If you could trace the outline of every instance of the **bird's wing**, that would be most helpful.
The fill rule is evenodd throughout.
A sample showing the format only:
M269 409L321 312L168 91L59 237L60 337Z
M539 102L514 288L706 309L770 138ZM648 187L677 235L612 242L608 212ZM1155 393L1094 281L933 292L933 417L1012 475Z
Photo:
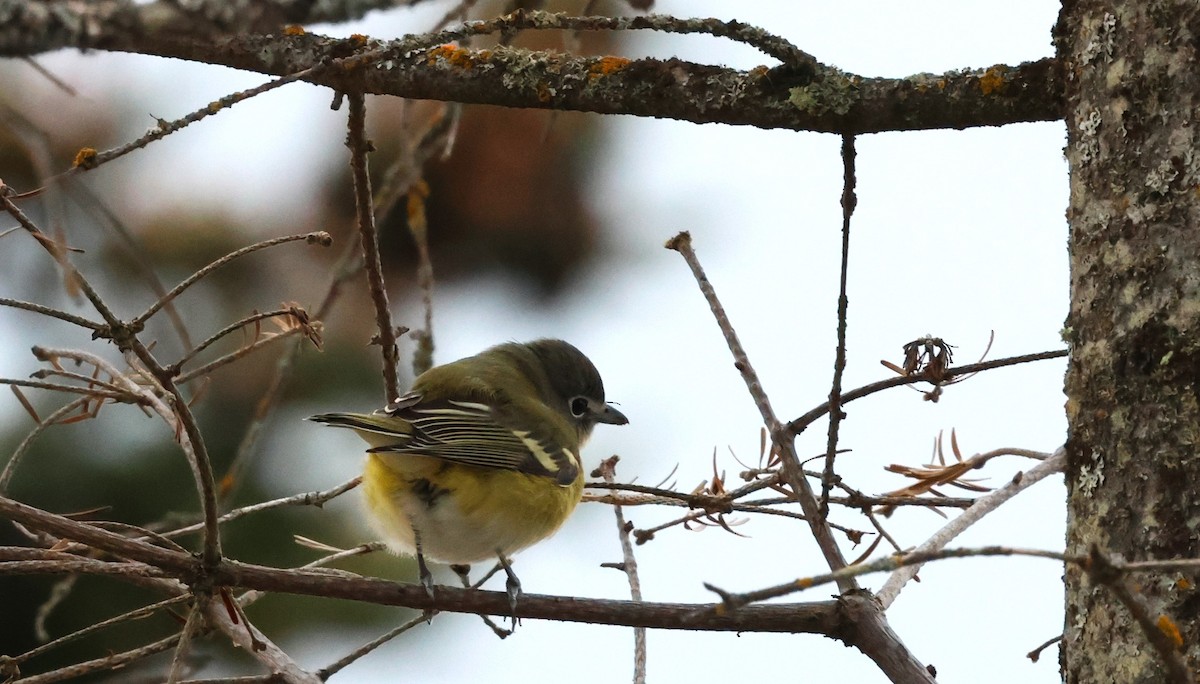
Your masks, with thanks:
M511 470L553 479L560 485L568 485L576 479L580 468L579 459L573 450L557 442L544 430L539 430L536 426L518 427L498 417L492 407L485 403L455 400L436 400L422 401L421 395L409 393L378 412L390 419L402 421L407 429L397 429L395 443L378 445L368 451L375 453L399 453L432 457L470 466Z

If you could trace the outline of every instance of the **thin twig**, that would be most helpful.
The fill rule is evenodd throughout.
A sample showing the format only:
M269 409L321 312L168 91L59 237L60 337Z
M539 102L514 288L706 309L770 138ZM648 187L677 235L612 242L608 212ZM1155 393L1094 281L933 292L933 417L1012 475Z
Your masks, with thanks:
M1165 665L1170 682L1174 684L1194 684L1196 680L1191 673L1180 652L1183 641L1176 623L1163 613L1156 621L1150 614L1151 609L1144 600L1134 594L1125 577L1125 573L1104 555L1094 544L1089 551L1089 562L1083 566L1093 581L1110 589L1121 604L1127 609Z
M415 617L362 645L358 647L332 663L316 671L316 675L320 680L325 681L341 670L397 636L413 628L426 624L432 616L431 614L423 614Z
M322 63L269 81L253 88L229 94L179 119L172 121L158 119L156 128L150 130L140 138L108 151L77 154L76 166L66 173L72 174L80 171L93 169L103 164L142 148L179 130L241 102L280 87L318 74L326 69L365 63L373 58L369 55L355 55L355 57L333 60L329 63ZM49 181L58 180L52 177Z
M47 622L57 607L70 596L80 576L76 575L69 575L62 578L53 585L46 600L38 607L34 621L34 632L39 641L50 641L49 632L46 627Z
M320 568L343 559L381 551L387 547L383 542L369 542L347 549L341 549L298 567L302 569L309 569ZM238 597L238 604L243 607L248 607L267 595L267 591L251 590L245 592Z
M998 359L952 368L945 372L944 377L948 379L963 375L976 373L986 370L1037 361L1066 357L1070 351L1065 349L1041 352ZM843 406L847 403L893 387L930 381L921 374L909 376L895 376L845 392L841 398ZM825 402L786 424L786 428L792 435L797 435L828 412L829 404Z
M429 193L428 185L420 181L408 192L407 213L407 223L417 249L418 262L417 269L417 283L420 290L424 315L422 328L415 333L417 340L417 347L413 355L413 370L415 375L420 375L432 367L434 350L432 320L433 307L432 296L434 284L433 270L428 241L428 228L425 207L425 200Z
M255 455L259 439L267 426L268 420L282 397L285 385L303 344L303 339L286 347L276 360L274 372L269 383L262 391L256 403L253 415L243 434L234 457L221 480L220 495L222 504L226 505L233 500L245 480L244 474L248 470ZM328 294L331 298L338 288L335 280ZM346 248L352 248L352 242Z
M83 209L99 213L103 225L116 235L125 248L125 253L132 261L155 296L160 298L166 296L167 290L147 256L148 252L141 240L90 186L83 182L68 182L69 191L66 195ZM177 334L184 349L190 348L192 344L188 330L175 304L171 302L165 306L164 310Z
M724 502L725 498L691 494L650 487L639 486L635 491L645 493L645 497L627 497L618 495L589 493L585 491L584 502L590 502L630 506L653 505L687 506L693 508L709 508L723 512L746 511L782 504L796 503L793 497L774 497L736 502ZM870 496L859 494L852 494L847 496L831 496L829 502L851 508L861 508L875 506L913 506L927 508L969 508L977 499L951 497L937 498L890 496ZM604 488L602 483L588 482L585 487L595 489ZM613 490L620 490L630 486L622 483L614 483Z
M815 72L820 65L814 57L783 38L769 33L757 27L740 22L706 18L682 19L665 15L643 15L623 17L591 16L584 17L541 11L518 10L509 14L486 21L467 22L461 27L419 37L424 45L436 45L477 35L533 29L543 30L547 29L581 31L610 31L651 30L667 33L690 34L706 34L747 44L778 60L798 74Z
M179 374L176 380L177 384L185 384L197 378L208 375L216 369L234 362L264 347L303 333L300 328L292 328L260 337L252 342L199 367Z
M73 664L47 672L19 679L20 684L50 684L80 677L91 673L103 671L118 671L132 663L147 657L170 650L178 643L179 635L174 635L146 645L100 658Z
M164 609L187 601L191 599L190 595L180 595L115 616L87 626L76 631L62 636L12 658L18 663L25 662L50 651L59 646L78 640L95 632L123 622L142 619Z
M177 684L181 677L187 656L187 652L193 636L203 626L203 610L201 606L205 599L200 596L196 596L196 602L190 607L183 627L179 635L179 640L176 645L168 673L166 684Z
M319 231L309 233L277 237L246 246L223 256L203 267L182 281L160 298L145 311L129 321L128 326L138 330L152 316L188 288L213 271L238 258L257 251L282 244L299 241L327 247L332 244L332 238L327 232Z
M92 330L100 330L104 328L103 324L72 314L39 304L5 298L0 298L0 306L7 306L30 311L61 320Z
M9 187L0 180L0 203L6 212L15 218L20 226L36 240L56 261L65 272L69 286L76 287L81 291L110 327L121 322L105 304L96 291L78 269L67 258L67 248L43 233L31 219L9 197Z
M919 566L931 561L944 559L1003 556L1018 556L1042 558L1083 565L1087 560L1086 556L1072 555L1061 552L1000 546L987 546L975 548L938 549L929 551L914 551L907 554L887 556L871 562L845 567L839 570L808 577L797 578L786 583L743 593L731 593L706 583L705 587L717 594L723 599L714 609L720 612L736 610L754 603L793 594L819 586L838 582L840 577L850 576L855 577L878 572L891 571L913 566Z
M272 317L293 315L294 309L290 307L283 309L278 309L266 312L257 312L223 328L209 337L186 353L172 364L172 368L179 368L223 337L232 333L249 324Z
M837 307L837 345L835 354L834 369L828 405L837 410L830 410L825 464L821 480L821 493L819 507L821 517L828 517L829 499L835 476L834 469L841 420L845 415L841 405L842 377L846 364L846 339L848 308L847 285L851 219L856 203L855 186L856 182L855 167L855 136L845 134L842 139L841 153L844 176L841 200L842 212L842 236L838 302Z
M102 380L94 375L91 376L62 369L56 368L38 370L29 376L38 379L44 379L50 377L57 377L69 380L75 380L84 383L90 388L98 388L125 395L130 394L114 383Z
M778 448L782 461L784 475L799 503L820 549L829 567L835 571L845 567L846 562L828 524L820 515L814 493L805 476L795 449L794 438L785 431L775 415L760 381L749 360L692 247L690 233L682 232L667 242L666 247L680 252L690 268L715 317L745 383L759 410L772 441ZM839 591L846 592L859 588L852 575L838 577Z
M143 404L142 398L138 395L130 392L116 391L93 387L85 387L40 381L5 378L0 378L0 384L50 390L73 394L78 394L93 398L111 399L118 402L124 403Z
M977 521L1013 497L1049 475L1063 471L1066 460L1065 449L1059 448L1053 455L1028 471L1021 473L1006 485L986 495L979 497L972 506L950 521L929 539L915 549L913 553L927 553L939 550ZM920 569L920 564L910 564L893 573L876 594L876 599L885 610L894 602L903 587Z
M1041 652L1050 646L1057 643L1061 642L1063 638L1063 634L1060 634L1047 640L1026 654L1026 657L1035 663L1039 660Z
M361 249L368 276L370 295L375 308L375 315L378 331L377 342L381 348L385 389L385 401L390 403L399 397L398 364L398 351L395 329L392 322L378 245L378 238L368 166L368 153L374 148L366 136L366 124L365 95L361 92L348 93L349 106L347 146L351 151L351 164Z
M632 523L627 523L621 505L614 505L613 508L616 519L619 541L622 552L622 562L619 567L625 574L629 583L631 599L637 603L643 600L637 563L630 537L633 527ZM634 684L645 684L647 656L646 631L644 627L635 627L634 632ZM616 454L603 461L593 475L599 474L610 485L615 479L615 468L619 458Z
M320 507L325 503L359 485L362 479L361 475L328 490L303 493L251 505L233 510L223 515L218 519L219 523L223 524L253 513L285 506L304 506L308 505ZM196 523L161 534L166 538L174 538L203 530L203 523Z
M22 441L14 451L8 462L0 473L0 495L6 494L8 486L22 458L28 451L38 436L47 428L62 418L76 411L87 404L91 399L86 396L74 400L59 408L45 419L38 423Z

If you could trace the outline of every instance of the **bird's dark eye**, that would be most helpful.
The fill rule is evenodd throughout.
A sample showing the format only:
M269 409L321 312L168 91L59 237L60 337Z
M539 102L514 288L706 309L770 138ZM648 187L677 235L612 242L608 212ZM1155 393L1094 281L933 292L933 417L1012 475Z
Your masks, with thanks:
M579 396L570 400L570 410L574 417L580 418L589 412L589 402L585 397Z

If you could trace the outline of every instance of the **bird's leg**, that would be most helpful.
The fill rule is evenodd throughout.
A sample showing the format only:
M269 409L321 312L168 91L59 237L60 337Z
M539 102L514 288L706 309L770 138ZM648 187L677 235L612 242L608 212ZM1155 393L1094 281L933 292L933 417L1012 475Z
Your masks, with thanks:
M434 599L434 587L432 575L426 563L422 550L419 531L413 528L414 544L416 551L416 557L418 565L420 583L423 585L429 597Z
M469 576L470 566L463 564L452 564L449 568L457 574L464 588L470 589L475 588L470 582ZM504 639L512 633L512 630L504 629L491 620L487 615L479 615L484 622L499 638Z
M509 560L501 552L497 552L497 555L499 563L507 575L506 587L514 628L517 622L516 611L517 602L522 592L521 584L512 568Z

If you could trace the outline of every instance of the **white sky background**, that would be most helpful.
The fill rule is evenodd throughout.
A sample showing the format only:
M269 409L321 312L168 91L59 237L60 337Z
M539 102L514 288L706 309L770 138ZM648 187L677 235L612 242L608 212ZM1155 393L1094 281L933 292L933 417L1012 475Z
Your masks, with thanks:
M610 116L609 145L589 193L608 226L615 258L579 276L575 290L551 310L513 302L504 283L440 285L434 313L440 363L500 341L548 335L572 340L590 355L604 375L609 395L632 420L628 428L599 427L585 455L590 463L619 452L619 477L655 485L675 467L680 490L711 477L713 448L731 480L741 468L728 451L751 463L757 456L760 421L711 315L683 260L661 244L680 230L687 230L781 418L794 418L827 397L834 353L841 179L838 136ZM986 129L872 135L858 139L858 207L851 231L847 389L888 376L879 359L900 362L902 344L929 332L957 345L956 362L974 362L995 330L992 358L1058 348L1067 305L1065 136L1061 122ZM1037 59L1051 54L1050 31L1058 8L1055 2L660 2L657 13L737 19L782 35L826 63L866 76L898 76ZM892 625L919 658L936 666L942 681L1058 682L1056 648L1032 665L1023 654L1062 630L1061 568L1046 560L952 560L928 566L888 612ZM1007 445L1051 451L1065 439L1061 361L992 371L948 389L938 405L903 387L850 404L843 426L839 470L849 483L872 494L906 485L884 465L926 463L937 431L955 428L966 455ZM384 647L332 681L455 681L523 682L567 674L573 682L624 682L632 671L632 630L526 620L514 636L500 642L472 616L438 616L431 627ZM245 104L140 154L148 182L204 182L236 211L254 212L265 178L285 176L274 206L282 209L307 192L305 175L269 164L294 163L295 153L278 153L301 137L333 140L313 154L342 154L343 114L328 112L329 92L297 85ZM803 523L756 518L740 528L745 540L715 529L696 534L675 528L637 551L647 601L710 601L702 582L746 591L825 570ZM651 631L648 638L651 681L884 681L876 667L858 652L823 637ZM610 509L584 505L557 537L520 555L517 568L527 592L627 598L624 575L598 566L620 558ZM999 544L1050 549L1062 548L1065 492L1060 475L1038 485L964 535L958 545ZM301 460L279 494L328 487L353 475L355 460L332 473L325 450L359 448L353 437L302 424L267 450ZM751 48L719 39L639 33L627 46L627 56L672 56L746 69L769 61ZM262 82L262 77L166 61L136 79L205 79L152 113L169 119L230 91ZM347 631L341 644L324 633L283 645L304 648L302 663L319 667L375 633ZM888 521L888 530L904 545L917 545L944 522L929 512L905 509ZM387 37L428 25L398 11L335 30ZM1001 458L980 474L1000 485L1031 463ZM817 423L797 441L802 456L824 451L826 423ZM640 508L626 513L641 528L672 518L679 510ZM186 146L194 181L187 178L166 146ZM4 357L0 375L27 375L28 360ZM861 515L837 511L837 522L869 530ZM229 145L240 149L240 175L226 167ZM265 115L274 123L247 133L246 122ZM827 586L797 598L823 600L834 591ZM78 63L74 53L54 56L46 65ZM0 325L13 329L15 317L0 309ZM98 66L126 56L84 58ZM886 579L881 574L864 580L873 589ZM155 174L154 164L172 165L170 174ZM440 16L441 5L420 16Z

